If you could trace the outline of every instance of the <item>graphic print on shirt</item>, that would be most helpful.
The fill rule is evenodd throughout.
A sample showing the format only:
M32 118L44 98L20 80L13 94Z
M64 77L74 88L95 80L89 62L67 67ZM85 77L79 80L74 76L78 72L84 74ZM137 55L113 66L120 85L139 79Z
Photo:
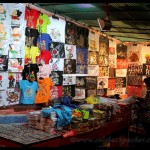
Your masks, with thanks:
M7 5L5 4L0 3L0 20L5 20L6 18L6 9L8 8L5 7ZM5 6L4 6L4 5L5 5Z
M8 55L9 45L8 44L8 40L0 40L0 56L3 55Z
M22 46L23 48L23 43L20 41L12 41L11 43L10 41L9 48L9 58L23 58L24 54L23 53Z
M0 39L6 40L7 38L8 33L7 35L8 32L7 31L8 26L7 28L6 23L7 22L0 22Z
M8 67L8 55L0 55L0 71L7 71Z
M22 33L23 31L23 26L22 26L16 25L18 26L11 26L11 36L12 40L16 41L20 41L24 39L24 37Z
M32 97L33 93L34 93L33 89L29 87L27 87L25 93L27 97Z
M19 103L20 94L19 90L13 89L7 89L6 93L7 97L6 100L7 98L7 104L5 104L5 106L10 105L14 105Z
M51 64L52 68L52 71L63 71L64 69L64 59L62 58L52 58Z
M45 87L45 85L40 85L37 93L37 96L41 97L45 97L47 95L47 91Z
M76 59L76 45L71 45L65 44L65 58L68 59Z
M13 72L22 72L24 66L23 65L22 58L18 58L14 59L9 58L8 63L8 71Z
M0 75L0 90L4 90L7 89L8 85L8 73L6 72L1 72Z
M57 42L52 42L50 45L50 49L49 47L51 54L52 52L52 58L64 58L65 56L64 43Z

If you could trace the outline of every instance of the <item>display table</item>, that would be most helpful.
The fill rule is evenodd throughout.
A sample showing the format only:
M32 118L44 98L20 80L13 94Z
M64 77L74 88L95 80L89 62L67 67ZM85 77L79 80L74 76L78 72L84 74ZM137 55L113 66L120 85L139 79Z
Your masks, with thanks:
M65 138L62 136L62 132L61 131L55 134L53 134L47 133L43 131L30 128L29 129L26 125L10 124L4 124L0 125L0 147L58 147L62 146L76 143L84 141L89 141L91 142L95 140L99 141L117 131L121 130L130 126L131 116L131 109L130 107L126 107L122 109L120 113L115 115L112 119L99 126L98 128L94 127L90 131L82 132L77 132L77 134L73 136L69 136Z

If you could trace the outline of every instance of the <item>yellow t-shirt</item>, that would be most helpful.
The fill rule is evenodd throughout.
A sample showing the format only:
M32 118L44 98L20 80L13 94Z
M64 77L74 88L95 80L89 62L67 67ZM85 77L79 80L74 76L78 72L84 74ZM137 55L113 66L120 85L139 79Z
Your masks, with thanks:
M25 47L25 58L28 58L32 60L32 64L35 64L36 62L36 56L39 56L40 52L39 48L35 46L31 46L31 48L26 46Z
M45 103L49 101L50 99L51 93L50 95L50 90L51 86L55 86L54 85L51 78L45 78L41 79L39 78L37 79L38 83L38 90L35 97L35 104L41 103Z

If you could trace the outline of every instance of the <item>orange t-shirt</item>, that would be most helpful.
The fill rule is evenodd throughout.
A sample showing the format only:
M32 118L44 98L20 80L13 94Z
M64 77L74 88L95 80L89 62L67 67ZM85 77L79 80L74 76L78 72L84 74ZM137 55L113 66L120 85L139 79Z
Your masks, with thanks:
M51 96L50 91L51 86L54 86L51 78L45 78L41 79L39 78L37 79L38 83L38 90L35 97L35 104L41 103L45 103L49 101L47 100L49 100Z

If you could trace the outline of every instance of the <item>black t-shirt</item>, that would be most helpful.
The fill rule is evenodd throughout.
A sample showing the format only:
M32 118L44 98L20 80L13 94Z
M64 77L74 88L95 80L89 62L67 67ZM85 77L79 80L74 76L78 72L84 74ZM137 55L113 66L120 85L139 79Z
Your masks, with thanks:
M35 81L37 81L37 73L39 72L39 68L37 64L29 64L25 65L23 70L22 73L22 80L27 80L27 76L31 73L33 72L35 77Z
M37 29L29 28L31 27L26 27L25 31L26 39L26 45L30 44L30 46L34 45L32 46L37 46L37 40L39 36L39 33Z
M0 71L7 71L8 69L8 55L1 55L0 58Z

